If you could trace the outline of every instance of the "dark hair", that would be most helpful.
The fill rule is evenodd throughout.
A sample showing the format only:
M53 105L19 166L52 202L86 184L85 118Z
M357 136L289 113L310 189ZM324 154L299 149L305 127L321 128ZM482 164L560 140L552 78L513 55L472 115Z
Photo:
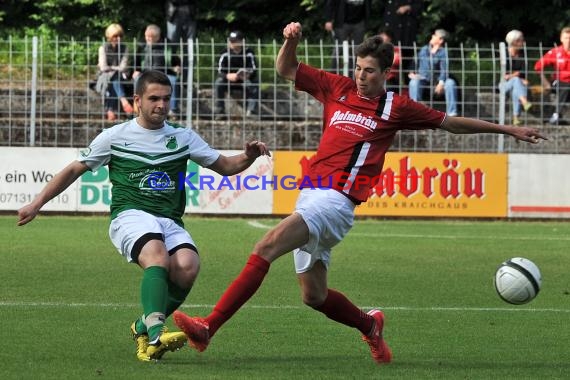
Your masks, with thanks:
M162 85L172 87L171 83L167 75L161 71L155 70L145 70L137 79L135 89L135 94L142 96L146 90L149 84L153 83Z
M394 46L390 43L385 43L380 36L376 35L368 38L365 40L356 48L355 53L357 57L363 58L370 56L376 59L382 71L391 67L394 59Z

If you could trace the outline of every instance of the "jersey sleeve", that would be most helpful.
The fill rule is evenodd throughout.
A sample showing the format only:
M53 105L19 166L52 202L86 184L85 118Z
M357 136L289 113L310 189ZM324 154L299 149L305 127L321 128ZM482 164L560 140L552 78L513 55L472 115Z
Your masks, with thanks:
M214 163L220 156L220 152L210 147L197 133L192 130L188 129L189 137L189 148L190 152L189 157L190 159L198 164L203 167L208 167Z
M446 115L445 113L428 107L420 103L416 102L405 96L398 96L398 107L394 107L394 111L387 122L392 123L396 123L400 125L399 129L435 129L440 127L444 120Z
M107 129L102 131L99 135L94 138L89 147L80 150L77 160L86 164L92 172L99 168L108 164L111 156L111 129Z
M295 87L298 90L307 92L322 103L326 103L328 99L335 99L346 91L347 87L352 87L354 83L353 80L347 77L326 72L326 71L317 69L304 63L300 63L296 72Z

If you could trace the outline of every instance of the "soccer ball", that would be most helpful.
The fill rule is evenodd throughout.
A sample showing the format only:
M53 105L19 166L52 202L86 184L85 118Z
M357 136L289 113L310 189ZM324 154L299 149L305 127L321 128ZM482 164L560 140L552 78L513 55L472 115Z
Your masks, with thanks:
M496 291L501 298L505 301L512 304L519 305L527 303L536 297L541 287L541 274L539 268L531 261L525 258L515 257L503 262L496 271L494 282Z

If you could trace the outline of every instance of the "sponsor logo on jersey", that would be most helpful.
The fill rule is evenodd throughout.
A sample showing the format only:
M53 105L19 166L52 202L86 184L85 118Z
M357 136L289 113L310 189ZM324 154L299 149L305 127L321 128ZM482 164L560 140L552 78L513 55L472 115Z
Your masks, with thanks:
M378 123L371 117L364 115L361 113L356 113L349 111L344 112L337 110L333 115L330 121L329 127L338 124L350 124L362 127L367 129L372 130L376 129Z
M164 191L166 190L171 191L175 189L175 184L170 178L166 172L153 172L146 175L140 180L139 185L139 189L142 190Z

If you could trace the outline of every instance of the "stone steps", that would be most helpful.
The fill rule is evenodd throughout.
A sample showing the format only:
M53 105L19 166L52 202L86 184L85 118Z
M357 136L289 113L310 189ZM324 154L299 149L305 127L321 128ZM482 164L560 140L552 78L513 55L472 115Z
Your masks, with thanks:
M212 112L213 101L211 89L203 89L194 93L193 113L191 123L186 123L184 106L178 116L181 124L191 126L217 149L242 149L246 139L259 139L267 142L272 149L315 150L321 136L321 105L306 94L288 90L266 89L262 91L261 113L252 120L243 116L242 97L229 97L227 106L230 116L229 121L215 121ZM101 96L85 86L38 89L35 146L84 147L104 128L116 123L105 121ZM497 135L451 135L440 132L425 132L401 131L394 142L392 149L406 151L438 151L497 152ZM29 129L31 121L29 113L31 101L29 90L16 87L10 88L0 85L0 145L21 146L29 145ZM570 153L570 126L553 127L544 123L544 119L549 117L551 110L549 105L540 108L537 103L523 119L526 124L535 125L551 138L537 146L526 144L517 144L509 138L505 138L505 148L507 152ZM498 97L492 93L470 93L463 94L462 115L497 122L498 108ZM443 101L430 104L438 109L446 109ZM507 122L511 118L507 113Z

